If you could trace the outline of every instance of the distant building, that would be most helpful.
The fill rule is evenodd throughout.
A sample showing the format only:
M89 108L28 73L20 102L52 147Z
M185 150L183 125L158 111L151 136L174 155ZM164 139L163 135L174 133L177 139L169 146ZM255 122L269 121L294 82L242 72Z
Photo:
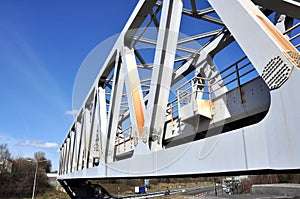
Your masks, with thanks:
M1 174L3 170L4 171L11 173L12 171L12 162L8 161L10 160L4 159L6 160L0 160L0 172Z
M235 179L238 180L242 180L248 178L248 175L242 175L240 176L235 176Z
M56 190L64 191L64 190L57 180L58 174L56 173L47 173L48 183L51 187L55 187Z

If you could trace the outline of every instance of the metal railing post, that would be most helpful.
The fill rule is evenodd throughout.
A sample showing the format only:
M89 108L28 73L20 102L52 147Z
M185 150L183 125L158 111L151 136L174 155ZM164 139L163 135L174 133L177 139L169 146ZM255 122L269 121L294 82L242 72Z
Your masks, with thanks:
M240 78L238 66L238 63L235 64L235 69L237 77L238 89L239 89L240 97L240 102L243 103L244 101L242 95L241 85L240 82Z
M207 79L207 85L209 94L209 98L210 106L211 114L214 115L214 107L212 99L213 99L212 96L212 91L213 93L210 82L211 79Z
M181 91L177 90L177 96L178 110L178 117L181 117L181 111L180 108L181 110L180 105L180 92Z

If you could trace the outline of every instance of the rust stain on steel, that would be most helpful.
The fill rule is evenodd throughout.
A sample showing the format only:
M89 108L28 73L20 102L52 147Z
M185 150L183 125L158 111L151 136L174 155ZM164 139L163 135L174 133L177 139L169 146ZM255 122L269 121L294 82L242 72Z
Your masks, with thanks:
M257 17L258 21L264 28L269 34L273 40L275 40L277 44L281 47L283 51L297 51L297 49L290 43L288 39L284 37L282 33L270 22L268 18L264 15L255 7L252 4L244 2L246 3L244 4L247 8L247 9L253 13L253 15Z
M145 118L145 110L144 112L143 107L141 99L140 92L138 91L134 91L132 94L132 98L134 106L134 110L136 115L136 119L138 130L139 138L140 136L141 138L144 125Z
M268 32L272 37L274 39L278 42L276 43L279 44L284 51L289 51L287 50L293 51L297 51L297 50L283 35L279 30L275 28L273 24L270 23L270 21L265 19L265 17L259 16L257 16L265 27Z
M211 107L211 103L210 100L203 100L201 99L199 100L200 99L196 100L198 111L198 113L208 118L212 119Z
M145 109L143 105L144 102L143 101L141 88L138 76L138 74L135 74L136 70L137 70L136 65L134 60L130 60L127 66L128 67L128 71L130 71L128 74L129 78L129 82L131 90L131 95L134 107L134 110L136 118L136 123L138 128L138 132L139 138L142 137L142 132L144 127L145 115Z
M290 61L291 62L296 66L300 68L300 55L299 51L295 52L296 51L286 51L285 54L286 56Z

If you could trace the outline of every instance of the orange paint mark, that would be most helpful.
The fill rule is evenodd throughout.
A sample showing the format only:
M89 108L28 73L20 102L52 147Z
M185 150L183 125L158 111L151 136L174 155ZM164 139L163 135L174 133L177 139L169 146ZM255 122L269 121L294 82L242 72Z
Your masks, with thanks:
M138 134L140 138L142 136L142 132L144 127L145 115L145 111L144 111L141 99L140 92L136 91L132 93L132 98L134 106L134 110L136 115L136 119L138 130Z
M127 59L127 69L130 87L133 106L135 114L136 122L138 133L139 138L142 137L142 132L144 127L145 115L145 110L142 93L141 88L140 81L134 56L132 56Z
M264 29L276 42L284 51L289 51L287 50L293 51L297 51L297 50L283 35L269 20L266 16L261 13L256 7L254 7L252 3L245 2L243 5L247 8L246 9L252 12L253 16L256 16L259 20L260 24L264 27Z
M132 126L130 129L130 147L134 146L133 145L132 136Z
M297 51L295 47L288 41L278 29L274 27L274 25L269 22L271 21L266 20L265 17L257 16L266 29L273 39L277 41L277 44L279 44L283 50L288 51L288 50L293 51Z
M126 141L124 137L123 145L124 147L124 151L126 151Z

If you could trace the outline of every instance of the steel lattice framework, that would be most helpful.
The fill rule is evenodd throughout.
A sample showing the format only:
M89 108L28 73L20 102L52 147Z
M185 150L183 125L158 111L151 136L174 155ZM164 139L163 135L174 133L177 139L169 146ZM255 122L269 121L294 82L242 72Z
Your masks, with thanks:
M107 58L60 149L59 180L72 198L82 195L76 179L150 177L161 176L198 175L212 173L235 172L252 172L264 170L298 170L300 166L299 124L300 106L300 95L299 91L300 77L299 33L300 3L294 0L225 0L184 0L140 0Z

